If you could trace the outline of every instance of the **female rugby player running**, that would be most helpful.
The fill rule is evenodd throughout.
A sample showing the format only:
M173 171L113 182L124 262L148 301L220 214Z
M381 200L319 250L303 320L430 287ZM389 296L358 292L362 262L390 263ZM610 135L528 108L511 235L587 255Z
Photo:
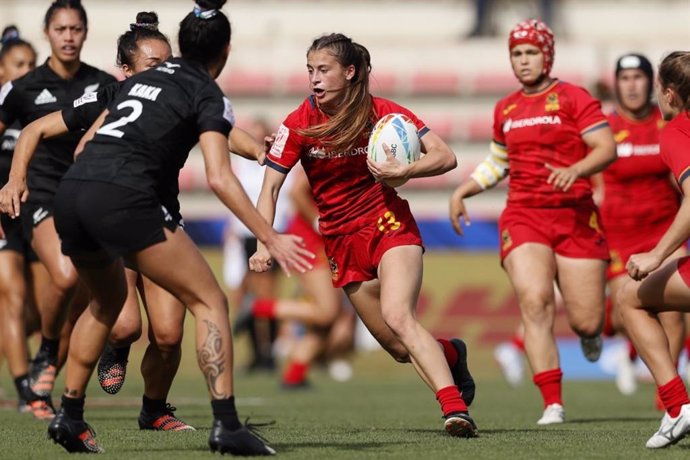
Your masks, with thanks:
M341 34L334 33L315 39L307 53L307 67L312 95L282 123L266 160L264 183L257 207L265 218L272 221L279 192L288 172L300 160L308 177L319 213L319 229L323 236L334 287L343 288L362 320L385 349L399 362L412 362L420 376L435 393L445 418L445 429L453 436L472 437L477 435L476 427L466 408L474 397L474 383L466 367L466 345L457 339L436 341L416 319L415 312L422 279L422 240L407 202L399 197L394 189L384 185L382 180L439 175L456 167L455 155L446 144L410 111L390 101L372 96L369 92L370 56L366 48ZM393 159L379 164L367 161L366 148L370 131L377 120L389 113L403 113L413 120L420 134L424 158L405 167ZM264 272L271 266L271 256L260 246L257 252L250 260L250 268Z

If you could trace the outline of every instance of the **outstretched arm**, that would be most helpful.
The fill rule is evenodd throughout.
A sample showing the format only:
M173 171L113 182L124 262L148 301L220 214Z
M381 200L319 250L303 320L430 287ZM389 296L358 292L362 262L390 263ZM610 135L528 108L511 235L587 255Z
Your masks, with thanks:
M200 144L205 162L205 166L208 184L212 190L218 197L252 232L288 274L293 269L303 272L312 268L311 260L315 256L304 248L301 238L289 235L281 235L274 231L270 224L254 207L236 176L232 171L227 153L227 138L217 132L210 131L200 134Z

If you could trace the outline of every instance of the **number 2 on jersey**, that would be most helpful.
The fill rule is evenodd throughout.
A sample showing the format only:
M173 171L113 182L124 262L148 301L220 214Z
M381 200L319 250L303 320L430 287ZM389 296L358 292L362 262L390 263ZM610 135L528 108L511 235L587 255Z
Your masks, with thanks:
M97 132L97 134L112 136L118 138L122 138L125 133L117 128L123 127L127 124L136 120L141 116L143 109L143 104L137 100L126 100L118 105L116 108L118 111L127 108L131 108L132 112L128 115L122 117L115 121L102 126Z

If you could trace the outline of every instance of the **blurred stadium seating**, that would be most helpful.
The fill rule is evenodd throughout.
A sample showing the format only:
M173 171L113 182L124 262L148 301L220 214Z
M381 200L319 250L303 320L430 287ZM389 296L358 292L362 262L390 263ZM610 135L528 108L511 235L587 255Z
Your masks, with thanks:
M393 99L417 113L434 130L451 144L459 158L459 168L441 177L410 181L400 192L409 199L416 214L445 219L449 192L484 158L491 135L493 105L501 97L518 88L507 61L506 34L515 22L535 14L536 1L497 1L493 19L499 36L464 39L473 22L472 0L385 0L376 2L360 0L234 0L225 6L233 24L233 51L228 65L218 82L233 101L239 127L254 117L263 117L277 127L286 114L296 107L308 92L304 53L313 38L327 32L340 31L365 45L372 53L372 93ZM632 50L643 52L655 63L670 50L687 48L690 38L690 2L686 0L661 0L654 2L638 0L555 0L556 57L553 75L591 89L599 80L610 84L613 65L618 54ZM118 72L113 67L116 37L127 28L139 9L154 10L160 15L161 28L175 43L177 24L194 3L189 0L148 0L144 3L127 0L83 0L90 18L89 35L83 54L85 62ZM208 194L200 155L192 153L181 178L183 210L188 219L224 216L226 211ZM0 13L3 23L17 23L25 37L35 43L42 61L48 53L41 22L49 1L1 0ZM503 207L505 185L472 199L470 212L481 218L494 219Z

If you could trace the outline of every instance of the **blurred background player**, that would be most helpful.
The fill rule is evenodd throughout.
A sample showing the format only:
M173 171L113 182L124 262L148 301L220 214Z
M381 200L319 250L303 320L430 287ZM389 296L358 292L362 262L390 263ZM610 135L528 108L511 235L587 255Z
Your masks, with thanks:
M460 218L467 224L469 220L463 199L483 192L510 174L507 205L499 220L501 262L509 277L517 295L525 331L524 346L533 374L533 380L543 396L544 412L537 424L563 423L565 419L562 395L562 374L554 333L556 301L554 282L560 287L571 328L579 335L584 355L591 362L600 357L602 344L600 333L603 325L605 274L608 251L604 234L598 223L598 211L593 201L589 176L600 171L616 159L614 142L599 103L583 89L550 76L555 54L553 33L544 22L532 19L519 23L509 34L510 60L513 72L523 88L496 103L491 153L466 181L456 189L450 201L450 220L457 233L463 235Z
M27 338L28 330L25 318L33 299L29 294L33 283L40 282L39 265L36 257L22 231L21 222L3 214L0 218L3 234L0 240L0 342L16 387L20 410L29 410L37 419L50 419L54 413L49 404L49 398L39 396L30 389ZM36 52L30 43L22 39L16 27L8 26L3 31L0 52L0 80L2 84L18 79L35 68ZM0 182L4 185L7 181L15 145L22 127L17 121L8 128L0 140Z
M690 51L676 51L665 57L658 68L657 98L664 119L669 121L662 131L659 141L662 160L669 166L683 193L681 205L671 225L651 251L630 255L626 266L631 279L621 287L617 299L626 332L641 357L652 373L659 396L666 410L658 430L646 443L646 448L663 448L674 444L690 433L690 401L687 390L678 373L667 332L662 326L659 313L671 311L690 312L690 257L686 256L667 262L673 252L690 237L690 184L688 180L690 168Z
M54 195L61 177L73 162L73 157L80 135L76 133L40 143L28 174L28 185L31 192L21 217L25 236L30 240L33 249L50 274L50 283L42 292L39 302L42 338L40 348L31 365L30 376L32 390L43 397L51 394L59 364L58 354L60 346L65 357L69 337L64 337L60 345L61 333L78 280L76 272L70 260L61 253L59 240L52 217ZM70 107L75 99L115 81L112 76L80 61L81 50L87 35L88 25L86 12L79 0L57 0L49 6L44 19L44 31L51 46L51 55L44 64L5 87L0 105L0 133L4 133L7 127L17 120L23 128L34 120L60 109ZM81 298L82 309L86 299Z
M232 302L238 309L234 323L235 336L247 331L250 338L250 351L252 355L246 368L249 372L258 371L274 372L276 366L273 346L279 331L276 319L256 318L251 313L253 303L260 299L278 297L281 275L277 265L267 272L259 273L248 270L248 259L256 250L256 238L251 232L235 215L231 213L225 235L223 249L223 274L225 285L229 289ZM257 162L239 158L232 162L232 169L253 203L257 202L261 188L264 168ZM263 144L265 138L272 133L267 121L261 118L255 118L247 127L247 131L256 142ZM279 231L284 231L290 210L289 203L285 198L279 202L273 227Z
M266 160L267 167L257 208L271 222L280 190L289 171L300 161L308 178L319 213L319 229L324 239L334 287L343 289L362 320L383 347L399 362L412 362L420 377L435 394L445 419L444 426L449 435L461 437L477 437L476 425L466 409L474 397L474 384L466 365L466 347L463 341L436 340L417 320L415 315L422 277L422 239L407 202L399 197L394 189L383 185L382 181L439 175L456 167L455 155L445 142L411 112L391 101L372 96L369 91L370 55L366 48L342 34L334 33L315 38L307 52L307 68L311 94L281 125ZM366 147L373 122L390 113L403 113L413 120L420 134L424 157L410 165L403 165L390 156L386 163L375 163L367 159ZM250 260L250 268L265 272L273 264L270 256L260 244L259 249Z
M603 172L603 200L600 205L602 222L606 232L611 259L607 270L608 294L604 334L611 337L618 332L625 333L619 313L617 299L621 286L629 280L625 267L631 254L650 251L658 242L671 224L678 210L680 198L669 168L661 159L659 147L659 138L664 122L658 106L652 102L654 79L652 63L644 56L637 53L628 53L617 59L615 71L615 83L616 107L607 117L616 141L618 160ZM664 312L658 316L669 339L671 355L676 363L683 347L684 333L683 314L679 312ZM617 357L617 386L623 394L632 394L636 388L634 361L636 354L631 346ZM669 255L669 260L680 257L688 253L682 244Z
M335 358L344 354L351 345L353 337L354 315L351 309L343 305L341 292L333 287L331 274L322 239L316 228L318 224L318 213L306 175L301 168L294 168L291 175L292 179L288 187L294 213L287 224L286 232L302 237L308 249L317 256L311 270L299 275L298 280L301 292L300 299L271 298L264 296L253 301L251 312L254 318L261 318L296 323L304 329L288 347L287 353L288 361L282 376L282 388L288 389L309 387L308 373L315 360L323 356L326 360L328 352L335 353ZM347 365L345 360L340 366Z

